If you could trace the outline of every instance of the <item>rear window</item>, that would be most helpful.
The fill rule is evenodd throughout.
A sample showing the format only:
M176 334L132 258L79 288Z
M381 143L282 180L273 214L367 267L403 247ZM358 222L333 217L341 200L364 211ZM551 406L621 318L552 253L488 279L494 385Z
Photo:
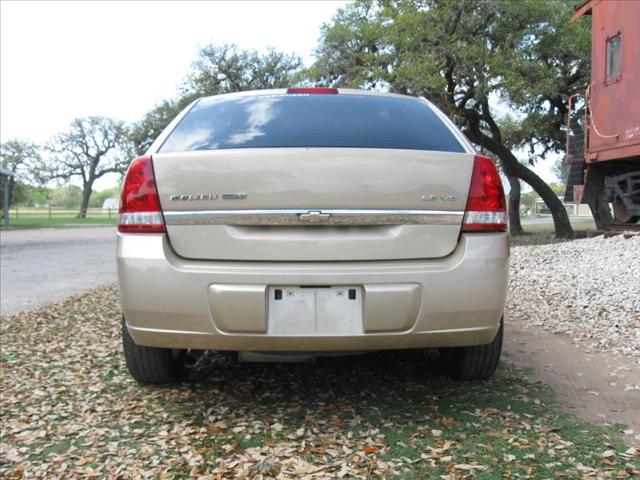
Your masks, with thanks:
M428 105L417 99L409 98L341 94L333 95L287 95L283 94L229 98L206 98L199 101L180 122L161 147L160 152L177 152L222 149L284 147L344 147L430 150L454 152L464 152L462 145Z

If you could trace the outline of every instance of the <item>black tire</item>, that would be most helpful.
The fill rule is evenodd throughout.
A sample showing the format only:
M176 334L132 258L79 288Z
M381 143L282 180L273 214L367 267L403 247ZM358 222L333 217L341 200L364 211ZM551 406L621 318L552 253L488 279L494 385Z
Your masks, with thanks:
M504 327L502 318L496 335L491 343L482 345L462 347L440 348L439 353L442 366L447 375L457 380L484 380L490 378L494 373L499 363L502 348Z
M184 377L185 370L181 352L176 350L161 348L142 346L135 343L130 335L123 317L122 324L123 351L127 368L134 379L141 384L168 384L177 382Z

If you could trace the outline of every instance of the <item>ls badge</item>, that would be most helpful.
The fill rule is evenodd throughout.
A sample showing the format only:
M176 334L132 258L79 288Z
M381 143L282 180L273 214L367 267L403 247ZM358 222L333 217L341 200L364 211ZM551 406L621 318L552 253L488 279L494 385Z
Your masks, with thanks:
M457 197L456 195L448 194L440 195L440 196L433 194L425 194L422 196L422 200L431 202L440 200L443 201L455 201Z

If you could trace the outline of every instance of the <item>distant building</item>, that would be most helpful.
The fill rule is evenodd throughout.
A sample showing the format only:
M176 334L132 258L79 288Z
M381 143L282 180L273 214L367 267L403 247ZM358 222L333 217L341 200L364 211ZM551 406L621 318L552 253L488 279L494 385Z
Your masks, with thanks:
M587 204L582 204L562 201L562 198L559 198L562 202L566 210L568 215L572 216L587 217L591 216L591 212ZM551 213L547 206L544 202L542 198L535 198L535 210L531 213L536 216L541 215L551 215Z
M119 207L119 200L114 197L110 197L105 199L102 205L102 209L103 213L107 213L109 211L117 211Z

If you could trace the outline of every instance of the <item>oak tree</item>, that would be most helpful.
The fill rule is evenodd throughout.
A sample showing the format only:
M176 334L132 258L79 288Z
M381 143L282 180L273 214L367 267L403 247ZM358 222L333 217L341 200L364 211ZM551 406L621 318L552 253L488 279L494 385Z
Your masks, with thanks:
M584 85L588 70L585 66L584 32L574 33L582 27L569 24L571 7L563 1L450 0L374 1L366 0L346 5L323 30L317 60L306 74L316 82L327 85L385 89L400 93L427 97L453 118L472 142L492 153L499 161L499 166L509 179L513 192L510 213L512 233L518 233L519 220L518 201L519 180L525 181L540 195L551 211L557 237L572 237L573 233L566 211L555 193L527 164L519 162L513 148L542 145L542 150L559 149L568 94ZM506 136L501 125L504 109L512 111L520 136ZM572 54L573 37L580 40ZM554 43L562 47L560 52L553 52Z
M11 204L22 201L26 199L24 195L26 186L33 184L43 186L46 182L46 177L41 169L42 161L40 153L40 148L36 143L26 140L13 139L3 142L0 146L0 157L2 168L14 173L16 175L10 180L9 187L9 196Z
M178 113L194 100L200 97L249 90L285 87L293 83L302 66L302 60L297 56L269 49L264 54L254 50L244 50L232 44L208 45L200 49L196 59L181 86L178 98L163 101L150 110L132 129L131 139L138 154L144 153L154 140Z
M57 135L46 147L48 154L45 166L48 178L68 181L75 177L82 181L82 198L79 214L79 218L86 218L87 210L95 181L100 178L110 173L123 174L129 164L132 151L129 142L129 131L123 122L99 116L92 116L73 120L68 131Z

